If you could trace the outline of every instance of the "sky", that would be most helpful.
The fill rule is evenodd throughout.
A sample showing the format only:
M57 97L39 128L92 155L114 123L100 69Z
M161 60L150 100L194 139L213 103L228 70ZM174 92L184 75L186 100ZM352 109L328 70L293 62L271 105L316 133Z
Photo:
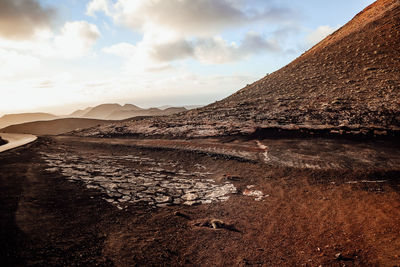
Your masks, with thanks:
M43 111L61 115L70 113L77 109L104 103L134 104L143 107L170 105L176 106L208 104L226 97L245 86L286 65L331 33L342 26L364 8L375 1L369 0L340 0L332 1L310 0L56 0L0 0L0 114Z

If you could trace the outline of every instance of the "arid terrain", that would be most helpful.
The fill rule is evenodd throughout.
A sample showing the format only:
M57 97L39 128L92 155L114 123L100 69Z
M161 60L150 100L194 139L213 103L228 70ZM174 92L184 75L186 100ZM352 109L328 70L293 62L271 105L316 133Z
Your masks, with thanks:
M400 192L398 143L355 143L351 141L336 141L322 139L282 140L226 140L222 139L189 141L113 139L91 139L66 136L41 138L31 145L0 154L0 180L3 191L1 198L1 255L3 266L22 265L58 265L147 266L151 265L282 266L395 266L400 265Z
M107 104L74 112L71 119L35 122L7 127L9 131L36 133L40 137L32 143L0 153L0 266L400 266L400 2L396 0L379 0L361 12L351 21L285 67L240 90L227 98L207 106L187 111L182 108L142 109L132 105ZM83 118L119 118L134 117L121 121L88 120Z

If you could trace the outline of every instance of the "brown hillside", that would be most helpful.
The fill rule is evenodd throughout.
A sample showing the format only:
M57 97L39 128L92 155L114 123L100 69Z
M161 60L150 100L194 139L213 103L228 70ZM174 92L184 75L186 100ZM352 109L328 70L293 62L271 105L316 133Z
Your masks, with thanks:
M70 132L74 130L87 128L101 125L110 123L113 121L91 119L77 118L63 118L65 119L60 119L45 121L38 121L25 123L14 125L9 126L0 130L0 132L7 133L22 133L38 135L56 135L65 133Z
M58 118L58 117L52 114L46 113L22 113L18 114L7 114L1 117L0 118L0 129L6 127L10 125L18 124L35 121L53 120Z
M334 134L345 133L363 135L371 134L388 135L398 134L400 122L400 0L379 0L360 13L351 21L285 67L242 89L228 98L200 109L190 111L186 113L159 119L144 120L133 123L125 122L117 125L104 126L95 131L82 133L86 135L128 135L133 134L187 136L210 136L254 133L258 129L278 128L289 129L321 129Z

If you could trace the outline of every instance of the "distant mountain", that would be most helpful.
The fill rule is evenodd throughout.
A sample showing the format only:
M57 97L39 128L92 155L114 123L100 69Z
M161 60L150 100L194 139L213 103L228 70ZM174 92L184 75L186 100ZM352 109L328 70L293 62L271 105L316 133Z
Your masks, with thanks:
M120 110L129 111L139 110L143 110L143 109L135 105L129 104L124 104L126 105L122 106Z
M129 118L147 116L162 116L187 111L187 109L180 107L169 107L163 110L156 108L143 109L137 106L130 104L121 105L117 104L103 104L93 107L89 107L82 110L77 110L69 115L59 116L47 113L31 113L9 114L5 115L0 118L0 129L13 125L20 125L17 127L11 127L7 128L7 132L10 132L15 129L18 134L23 132L35 134L56 134L56 132L65 132L64 130L79 128L85 128L95 126L96 123L102 126L104 120L112 121L113 120L124 120ZM52 130L48 129L49 125L61 127L58 131L57 129ZM66 118L89 119L93 120L61 120ZM55 119L60 119L53 123L45 124L43 121L57 120ZM25 124L30 122L40 122L37 124ZM85 122L89 124L85 127ZM28 127L34 127L30 130ZM61 125L65 122L65 126ZM44 130L42 131L42 126Z
M6 127L10 125L23 123L27 122L36 121L52 120L58 118L57 116L47 113L22 113L18 114L9 114L5 115L0 118L0 129Z
M63 134L74 130L87 128L101 125L111 123L111 121L99 120L94 119L74 118L65 118L63 119L59 119L47 121L38 121L19 124L9 126L0 130L0 132L9 133L24 133L38 135L54 135Z
M95 107L91 108L88 112L81 116L82 117L86 118L101 119L107 118L110 114L118 110L121 110L122 106L118 104L102 104Z
M185 108L189 110L194 109L200 108L206 106L204 105L187 105L189 106L184 106Z
M126 121L113 125L104 125L93 131L82 132L82 135L112 136L116 128L121 129L117 135L161 135L178 137L185 136L194 137L232 135L252 135L263 136L274 129L279 136L281 131L293 131L310 133L321 132L334 135L346 134L360 136L395 135L400 133L400 0L378 0L358 14L352 20L285 67L249 85L230 96L205 107L163 118L151 118L133 122Z
M115 111L108 116L107 119L118 120L123 120L129 118L143 116L160 116L169 115L181 112L187 111L187 109L183 108L177 108L171 107L173 108L168 108L164 110L163 110L156 108L145 109L133 110L121 110Z
M95 107L84 109L86 110L77 110L69 116L75 117L86 118L100 119L111 120L123 120L129 118L141 116L161 116L173 114L180 112L187 111L187 109L180 107L169 107L163 110L158 108L154 108L144 109L134 105L130 104L126 104L122 106L118 104L103 104Z
M186 106L182 106L187 110L189 110L199 108L205 106L203 105L184 105ZM162 106L156 107L162 110L169 109L167 108L171 108L174 107L169 105L166 105Z
M77 110L69 115L68 116L68 117L77 118L84 116L84 115L93 109L93 107L88 107L82 110Z

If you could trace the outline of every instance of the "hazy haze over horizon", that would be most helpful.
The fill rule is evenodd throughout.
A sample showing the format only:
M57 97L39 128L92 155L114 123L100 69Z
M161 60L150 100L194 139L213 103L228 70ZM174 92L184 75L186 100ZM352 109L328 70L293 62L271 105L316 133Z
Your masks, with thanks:
M172 0L168 1L156 0L84 0L61 0L56 2L48 0L0 0L0 60L2 64L0 71L0 116L7 113L34 112L48 112L56 114L68 114L75 110L104 103L129 103L144 107L168 105L180 106L206 104L226 97L244 86L285 65L323 38L341 26L373 1L361 0L325 2L314 0L305 1L249 0Z

